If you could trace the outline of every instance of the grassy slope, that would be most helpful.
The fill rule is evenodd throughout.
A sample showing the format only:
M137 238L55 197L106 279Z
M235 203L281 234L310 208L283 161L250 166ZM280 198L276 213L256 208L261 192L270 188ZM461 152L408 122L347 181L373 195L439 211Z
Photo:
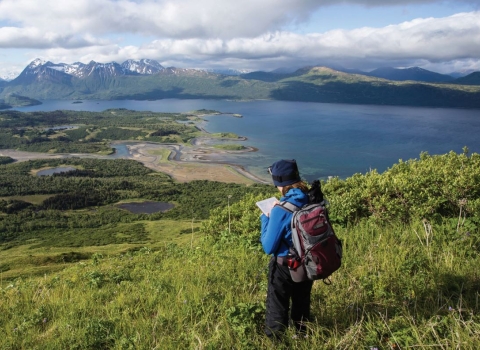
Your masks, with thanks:
M144 225L147 232L147 239L141 242L140 238L137 242L128 242L117 244L110 244L95 246L80 246L76 247L56 246L50 246L40 245L41 240L37 240L33 239L13 247L6 250L0 250L0 270L2 273L2 279L9 280L20 277L41 276L55 272L63 269L82 260L89 259L93 254L111 255L115 255L145 247L149 249L157 249L162 246L167 242L172 242L184 245L191 243L192 238L194 239L200 225L200 221L182 220L172 220L164 219L160 221L139 221L135 222ZM124 227L136 225L127 223L122 225ZM100 230L98 229L90 229L91 232ZM120 228L114 228L118 231Z
M110 256L98 254L67 269L41 277L2 282L0 293L3 301L0 307L1 332L0 343L2 348L139 349L176 349L180 348L231 349L270 349L273 344L262 335L266 281L267 258L259 249L258 244L248 244L243 240L227 235L225 220L215 240L195 240L181 244L160 244L153 250L146 248L133 252ZM344 265L332 278L331 286L316 281L312 294L313 319L309 326L309 338L297 340L291 332L282 344L275 344L280 349L296 348L301 349L392 348L420 347L476 349L480 345L480 330L477 304L479 281L477 269L479 258L469 253L470 240L453 243L442 238L442 227L434 226L431 234L424 230L422 223L385 226L364 222L351 227L337 229L339 236L344 240ZM252 199L231 207L232 212L237 214L254 205ZM240 221L233 221L232 231L242 230ZM225 209L215 214L226 218L228 214Z
M147 222L147 230L154 240L153 244L119 245L112 250L108 247L81 250L94 254L59 271L50 271L43 276L12 279L0 278L0 348L139 349L161 348L246 349L294 348L303 349L401 349L410 348L477 349L480 345L479 289L480 237L478 222L478 155L450 154L441 156L422 155L421 160L398 164L381 176L374 174L358 175L341 183L336 179L324 185L326 193L339 209L336 218L351 212L348 204L357 197L370 212L369 217L348 222L345 226L336 225L336 230L344 245L343 267L332 276L332 285L315 282L312 294L312 318L307 339L297 337L289 331L283 343L273 344L263 336L264 303L266 292L266 269L268 258L262 251L258 241L259 229L258 210L254 203L266 196L250 195L228 207L221 206L211 212L210 219L203 222L201 232L187 234L189 222L184 220L183 240L177 241L164 220ZM44 255L59 257L59 250L45 248L31 254L38 265L47 261ZM432 216L429 220L421 218L437 201L447 217ZM451 205L460 205L460 212L444 205L451 195L463 199L459 204L455 198ZM402 208L406 204L412 206L408 222ZM385 180L396 195L381 190ZM15 252L13 248L2 253L9 257ZM177 223L171 222L171 230L176 229ZM358 194L348 187L360 188Z
M272 98L282 100L341 103L426 106L480 108L480 87L449 84L434 84L409 81L405 82L396 82L383 79L339 72L325 67L316 67L311 69L301 71L297 74L279 81L284 86L272 90Z

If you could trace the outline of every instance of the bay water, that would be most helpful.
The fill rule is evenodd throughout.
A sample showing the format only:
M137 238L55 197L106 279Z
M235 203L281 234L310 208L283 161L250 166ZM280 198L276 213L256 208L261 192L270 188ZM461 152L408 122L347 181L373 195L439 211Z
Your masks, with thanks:
M419 158L420 153L443 154L452 151L460 153L465 145L472 152L480 152L480 110L337 104L277 101L239 101L194 99L188 100L166 99L153 101L120 100L116 101L86 100L82 103L60 100L42 101L43 105L15 108L21 111L85 110L90 111L101 111L112 108L126 108L132 110L162 112L185 112L202 109L211 109L226 113L239 113L242 119L227 115L206 117L202 127L209 132L233 132L248 139L240 143L258 148L258 152L252 152L234 155L224 154L217 160L240 165L260 177L268 180L266 168L278 159L297 159L302 177L309 180L331 176L347 177L357 173L365 173L372 169L382 172L400 160Z

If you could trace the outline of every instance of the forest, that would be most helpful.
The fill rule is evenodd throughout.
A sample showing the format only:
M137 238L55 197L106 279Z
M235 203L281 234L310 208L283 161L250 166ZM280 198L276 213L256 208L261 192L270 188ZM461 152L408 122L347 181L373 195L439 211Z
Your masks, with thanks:
M124 109L113 109L100 112L75 111L31 112L25 113L12 110L6 111L0 111L0 149L15 149L25 151L59 153L86 153L109 154L114 151L110 145L110 141L125 140L146 141L164 143L185 143L199 135L200 131L195 126L194 122L199 120L199 116L207 114L220 114L219 112L202 110L188 113L161 113L133 111Z
M154 171L133 160L107 160L68 158L69 159L38 160L0 165L0 214L0 243L9 246L21 244L34 237L42 245L52 245L70 246L99 244L95 238L79 237L77 229L100 229L108 225L113 232L117 223L128 223L143 220L190 219L193 212L196 219L201 220L206 219L210 210L219 206L225 206L230 195L232 204L248 193L268 193L272 191L271 187L263 185L243 185L206 181L195 181L187 183L177 183L168 176ZM152 214L134 214L114 206L116 202L141 201L147 200L175 203L175 207L167 212ZM65 166L76 168L70 171L46 176L33 176L37 169ZM100 244L106 244L119 241L114 234L102 238ZM33 204L27 201L32 196L43 196L41 203Z

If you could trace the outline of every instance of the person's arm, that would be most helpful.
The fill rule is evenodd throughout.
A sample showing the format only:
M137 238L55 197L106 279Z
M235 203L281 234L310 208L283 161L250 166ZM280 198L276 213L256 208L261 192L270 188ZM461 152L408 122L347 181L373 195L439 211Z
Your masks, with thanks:
M263 214L260 216L261 222L261 241L263 249L267 255L273 254L277 251L286 232L285 221L290 225L290 220L286 217L290 214L287 211L279 207L274 207L271 212L269 217Z

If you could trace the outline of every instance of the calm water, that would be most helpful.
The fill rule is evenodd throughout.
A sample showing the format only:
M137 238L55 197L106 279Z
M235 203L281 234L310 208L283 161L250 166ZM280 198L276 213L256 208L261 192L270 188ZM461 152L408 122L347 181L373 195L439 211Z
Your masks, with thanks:
M37 172L37 176L49 176L58 173L66 172L74 170L76 170L76 168L70 167L57 167L55 168L47 169Z
M117 207L124 209L136 214L150 214L160 212L164 212L174 208L173 204L165 202L160 202L147 201L143 202L138 202L126 203L118 204Z
M85 101L81 104L74 104L70 101L44 101L43 105L17 109L23 111L48 111L62 109L100 111L110 108L122 108L163 112L185 112L198 109L214 109L218 111L243 114L243 119L226 116L209 116L204 126L210 132L234 132L247 138L246 145L257 147L260 151L233 157L229 156L221 159L243 165L249 170L264 178L268 178L265 168L280 158L294 158L298 161L302 175L309 180L331 176L346 177L358 172L365 173L371 168L382 172L400 159L418 158L421 151L427 151L431 154L441 154L451 151L462 152L462 147L467 146L471 152L480 152L480 110L353 105L273 101L258 101L240 102L220 100L189 100L168 99L155 101Z

